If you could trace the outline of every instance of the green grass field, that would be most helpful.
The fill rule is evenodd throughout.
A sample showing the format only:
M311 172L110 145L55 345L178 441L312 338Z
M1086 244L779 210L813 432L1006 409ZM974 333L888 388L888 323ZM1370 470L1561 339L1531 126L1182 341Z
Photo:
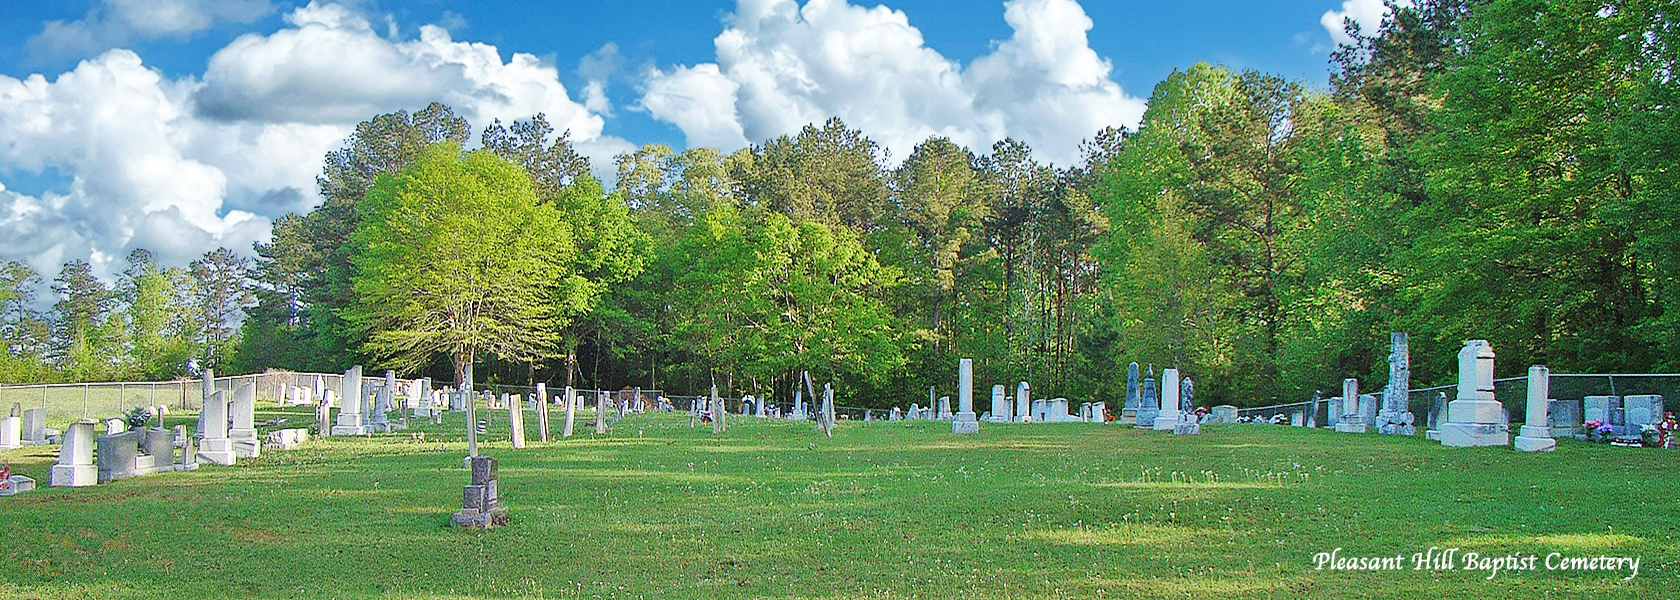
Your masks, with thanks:
M423 443L408 435L315 439L298 451L272 452L235 466L159 474L82 489L46 488L0 502L0 596L25 598L297 597L302 598L1297 598L1680 598L1680 486L1675 480L1680 453L1563 442L1554 454L1519 454L1507 449L1447 449L1425 440L1253 425L1210 426L1197 438L1097 425L984 425L979 436L953 436L944 422L842 422L831 440L806 425L735 417L725 435L688 427L687 414L632 416L599 438L579 419L578 437L513 451L506 440L506 412L494 411L487 453L500 459L500 493L513 518L508 527L475 532L448 527L468 478L461 416L426 431ZM1434 546L1492 555L1639 556L1640 574L1628 581L1627 572L1521 571L1412 570L1409 556ZM1404 571L1315 571L1313 555L1339 548L1341 557L1406 556ZM0 451L0 459L45 484L54 450ZM307 413L264 409L258 420L284 415L295 425L309 421ZM527 414L529 437L536 438L536 416Z

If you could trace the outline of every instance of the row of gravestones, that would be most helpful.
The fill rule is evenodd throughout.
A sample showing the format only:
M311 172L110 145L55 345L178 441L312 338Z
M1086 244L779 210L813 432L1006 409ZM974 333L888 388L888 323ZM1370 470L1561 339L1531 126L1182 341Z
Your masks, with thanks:
M1658 426L1666 414L1661 395L1589 396L1580 401L1562 401L1549 398L1550 369L1537 365L1529 369L1525 421L1514 441L1510 436L1510 414L1494 396L1494 350L1487 340L1468 340L1458 355L1458 381L1456 398L1448 402L1445 392L1438 394L1433 411L1428 415L1426 437L1452 447L1493 446L1511 445L1522 451L1547 451L1555 448L1555 438L1579 436L1578 430L1585 422L1598 422L1610 428L1613 436L1638 436L1644 426ZM1363 433L1374 427L1383 434L1416 435L1415 417L1407 408L1409 369L1408 342L1406 333L1394 333L1391 338L1390 381L1380 402L1375 395L1358 393L1358 380L1344 379L1342 396L1328 399L1328 425L1340 432ZM1313 417L1295 413L1290 421L1297 426L1317 427ZM1307 415L1317 415L1321 398L1315 394Z

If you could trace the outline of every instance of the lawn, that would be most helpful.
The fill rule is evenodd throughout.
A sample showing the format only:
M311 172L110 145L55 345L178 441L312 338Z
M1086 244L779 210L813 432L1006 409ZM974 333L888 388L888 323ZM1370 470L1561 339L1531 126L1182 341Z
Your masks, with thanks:
M1679 452L1622 449L1564 440L1553 454L1520 454L1504 448L1448 449L1422 439L1347 434L1265 425L1218 425L1193 438L1094 424L983 425L980 435L958 437L939 422L843 422L830 440L803 424L734 417L726 434L689 426L687 414L631 416L600 438L580 418L577 437L514 451L506 440L506 412L494 411L486 453L500 459L500 491L512 524L487 532L448 527L466 482L462 416L425 430L423 442L406 433L364 438L316 438L297 451L268 453L239 465L153 475L90 488L48 488L0 501L0 596L30 598L298 597L303 598L1206 598L1680 598ZM1412 569L1410 555L1435 547L1492 555L1539 554L1540 570L1518 572ZM1640 557L1640 572L1545 571L1543 560L1550 554ZM1406 557L1403 571L1315 571L1314 554L1340 548L1339 557ZM0 459L44 483L54 450L0 450ZM259 421L281 415L301 424L309 415L270 408L259 410Z

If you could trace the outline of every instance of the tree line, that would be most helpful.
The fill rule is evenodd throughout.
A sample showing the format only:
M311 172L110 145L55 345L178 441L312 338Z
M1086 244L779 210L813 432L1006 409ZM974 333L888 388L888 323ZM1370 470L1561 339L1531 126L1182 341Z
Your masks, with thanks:
M1539 363L1561 372L1649 372L1680 367L1680 203L1676 203L1675 31L1673 12L1656 0L1436 0L1393 6L1381 29L1334 53L1329 88L1203 63L1175 72L1156 86L1138 129L1095 132L1077 164L1060 168L1037 161L1028 145L1009 138L979 151L933 136L895 165L877 143L836 119L732 153L649 145L618 158L612 192L591 176L590 163L541 117L479 130L442 105L373 117L326 159L318 182L323 204L308 214L281 217L249 266L230 253L189 272L138 266L109 290L67 265L51 316L29 313L28 268L9 262L0 294L0 333L12 351L4 378L94 377L169 373L162 365L200 354L240 371L268 368L339 370L358 362L453 380L472 362L481 382L650 387L691 394L710 388L788 398L801 370L838 383L851 404L909 404L931 385L950 391L957 358L975 358L977 382L1031 381L1036 394L1112 402L1122 397L1126 362L1179 367L1197 377L1201 400L1247 405L1299 400L1348 376L1384 380L1387 331L1410 331L1417 382L1450 381L1453 353L1465 339L1490 339L1510 374Z

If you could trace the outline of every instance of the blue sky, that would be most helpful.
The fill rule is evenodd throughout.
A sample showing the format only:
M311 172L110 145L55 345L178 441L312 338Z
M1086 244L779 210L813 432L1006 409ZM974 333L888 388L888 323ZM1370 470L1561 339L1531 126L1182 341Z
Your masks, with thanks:
M539 111L572 134L605 175L615 154L645 143L739 148L838 115L901 157L928 135L941 134L980 150L1004 136L1028 140L1042 160L1063 164L1077 160L1077 142L1106 125L1135 125L1152 87L1173 70L1200 60L1265 71L1323 86L1335 37L1328 26L1346 15L1373 26L1382 16L1381 0L1110 2L1051 0L980 2L898 0L883 6L839 0L772 0L534 3L446 0L301 4L284 0L91 0L82 2L0 2L0 258L27 260L49 274L65 259L90 259L104 272L114 271L129 248L147 247L168 263L182 263L220 245L244 252L266 236L271 219L316 204L312 181L325 151L334 148L356 122L382 112L444 100L481 126L493 118L518 119Z

